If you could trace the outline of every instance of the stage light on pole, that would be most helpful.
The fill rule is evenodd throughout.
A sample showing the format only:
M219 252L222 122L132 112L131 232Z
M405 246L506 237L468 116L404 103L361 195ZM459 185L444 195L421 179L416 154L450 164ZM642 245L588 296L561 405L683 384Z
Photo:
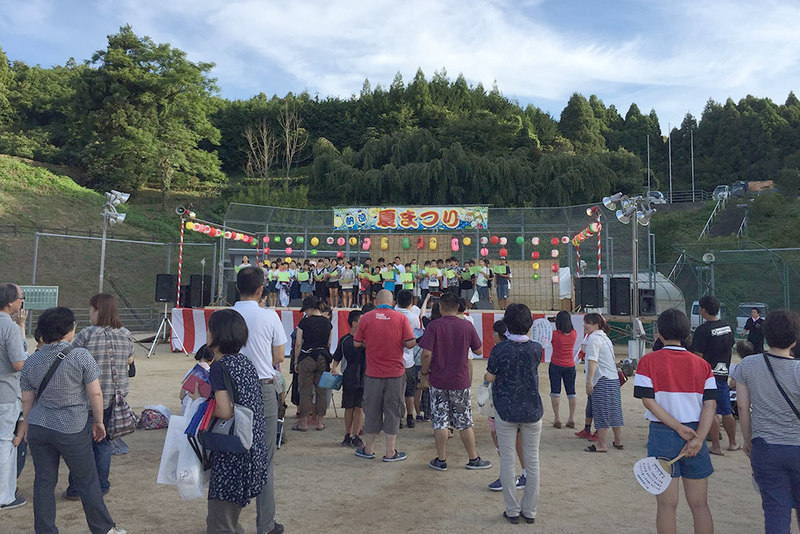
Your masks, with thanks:
M616 193L616 194L609 196L603 198L602 201L603 205L608 209L612 211L616 209L616 203L620 201L623 197L623 193Z
M119 213L116 208L129 200L130 194L113 190L105 193L106 199L102 214L103 218L103 226L101 244L101 253L99 279L99 293L103 293L106 241L107 229L109 225L113 226L124 221L126 217L126 213Z
M630 223L630 219L636 212L636 205L629 204L624 208L616 211L616 217L621 223L626 224Z
M643 226L648 226L652 217L655 213L657 209L651 208L641 212L637 212L636 217L639 224Z

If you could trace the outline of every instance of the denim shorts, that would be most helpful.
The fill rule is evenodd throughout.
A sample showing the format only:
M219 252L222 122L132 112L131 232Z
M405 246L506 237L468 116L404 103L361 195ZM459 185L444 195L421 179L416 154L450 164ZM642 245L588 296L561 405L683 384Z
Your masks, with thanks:
M716 414L721 415L732 415L732 406L730 398L730 390L727 377L715 377L717 385L718 394Z
M657 422L650 422L649 433L646 453L650 456L672 459L678 456L686 443L679 434L665 424ZM688 458L684 457L674 464L673 478L702 479L706 478L714 472L706 442L704 440L701 449L695 457ZM683 423L696 431L698 423Z
M563 380L566 393L568 398L576 398L575 386L576 370L574 366L567 367L556 365L551 362L549 366L550 394L551 397L559 397L561 394L561 384Z

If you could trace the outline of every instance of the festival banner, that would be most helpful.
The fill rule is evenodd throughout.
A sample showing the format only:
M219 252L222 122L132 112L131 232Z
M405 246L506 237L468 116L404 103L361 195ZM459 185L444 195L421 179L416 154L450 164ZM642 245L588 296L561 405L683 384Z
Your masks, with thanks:
M475 230L488 228L488 206L468 206L466 207L359 207L333 208L333 225L335 231L393 230L410 231L441 230L445 231L460 230Z

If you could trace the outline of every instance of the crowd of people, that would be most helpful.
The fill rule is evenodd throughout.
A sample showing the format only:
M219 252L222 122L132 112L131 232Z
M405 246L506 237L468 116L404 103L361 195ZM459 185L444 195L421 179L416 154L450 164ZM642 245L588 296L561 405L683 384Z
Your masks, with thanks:
M208 320L208 341L196 357L207 366L215 417L228 421L241 406L252 411L252 446L244 452L211 451L207 533L241 532L240 511L255 499L258 534L279 534L285 527L275 521L274 458L287 399L298 407L294 431L324 430L330 390L319 386L322 373L342 374L342 406L345 410L345 436L342 443L364 461L376 460L376 440L383 431L382 462L401 462L409 457L398 445L398 429L430 420L436 454L427 465L438 472L448 470L448 441L457 431L464 449L466 470L485 470L493 464L478 454L472 409L473 355L482 355L483 345L466 312L466 295L450 291L419 293L417 308L413 289L382 287L348 315L349 330L339 340L332 340L331 309L315 287L302 298L303 318L289 338L277 313L268 306L270 295L262 268L245 265L236 273L240 299L232 308L215 311ZM692 334L687 316L677 309L666 310L658 317L656 345L640 360L634 380L634 397L641 399L649 423L648 456L675 459L672 484L656 498L656 526L659 533L675 532L680 477L697 533L714 532L707 496L712 454L721 454L718 416L728 436L728 452L742 449L750 458L755 482L761 494L766 532L790 532L791 510L800 506L800 365L795 353L800 332L800 316L788 310L771 311L759 326L769 350L759 353L749 342L736 344L743 362L732 366L733 331L719 319L719 301L708 295L699 301L705 323ZM34 461L34 527L37 532L55 532L55 487L61 457L70 469L70 484L63 497L81 499L91 533L120 533L102 499L110 489L111 443L106 433L106 416L116 390L126 395L133 364L133 339L120 322L115 298L96 294L89 302L91 325L77 333L74 312L61 306L41 313L34 336L39 344L30 354L25 341L24 295L15 284L2 284L0 296L0 511L22 506L27 502L15 489L28 447ZM510 523L535 523L540 491L540 443L545 409L540 395L539 370L544 348L529 337L533 321L526 305L511 303L493 327L495 342L487 363L483 387L490 389L489 423L500 460L500 477L488 487L504 494L503 518ZM583 316L584 337L579 355L585 359L586 419L576 435L587 439L587 453L607 453L610 427L612 447L623 450L620 377L604 317L591 312ZM549 372L553 427L562 428L559 402L562 386L568 398L567 428L576 427L576 333L567 312L556 315ZM738 443L729 389L735 390L743 443ZM288 342L293 387L287 387L281 372ZM182 400L200 395L181 391Z
M468 301L468 307L481 300L500 309L505 309L508 304L512 273L507 261L502 258L493 264L491 260L483 258L468 261L463 265L454 257L418 263L416 259L404 264L398 256L391 263L380 257L375 261L371 258L365 258L360 264L356 259L324 258L282 261L275 259L265 259L262 264L265 275L267 305L271 307L287 307L290 302L312 295L332 307L359 308L374 302L378 292L385 289L396 295L402 290L410 290L414 305L419 305L429 293L437 295L443 292L451 292ZM236 271L251 265L249 257L245 256Z

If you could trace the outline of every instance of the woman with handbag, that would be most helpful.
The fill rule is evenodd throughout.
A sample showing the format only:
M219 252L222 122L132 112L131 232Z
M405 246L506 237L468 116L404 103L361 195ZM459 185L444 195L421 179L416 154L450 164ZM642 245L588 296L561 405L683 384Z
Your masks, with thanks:
M104 503L91 443L104 440L106 432L102 417L103 399L99 378L102 372L88 350L69 346L75 335L75 315L69 308L58 307L45 310L38 320L37 327L45 345L26 360L19 380L22 392L23 422L35 468L34 491L34 532L57 532L55 521L56 513L55 490L61 456L66 463L76 490L82 501L85 516L92 534L125 533L116 527ZM87 417L90 405L93 418Z
M768 314L762 327L769 349L763 354L747 356L733 371L732 377L736 382L737 403L744 442L744 451L750 458L754 479L760 491L765 523L765 533L790 533L792 508L800 509L800 362L790 354L800 338L800 315L790 310L776 310ZM800 510L796 521L800 527Z
M327 409L328 390L320 387L319 382L323 372L330 369L331 354L329 350L332 332L332 322L319 310L320 302L316 297L311 296L304 299L301 311L305 312L305 317L298 323L294 354L298 357L295 366L299 387L299 400L300 418L292 430L304 432L308 430L309 416L315 416L316 430L322 430L326 427L322 421Z
M583 451L594 453L604 453L608 451L606 439L609 426L614 432L613 446L617 449L623 449L621 429L623 425L623 417L621 403L620 382L614 357L613 344L608 336L609 327L603 317L595 312L584 315L584 331L587 335L585 352L586 366L586 393L591 397L592 413L597 435L597 442L586 447Z
M116 298L108 294L95 294L89 301L90 326L81 330L74 338L71 346L87 349L97 363L101 371L100 382L104 403L105 425L109 426L109 418L117 390L121 391L123 396L127 396L129 389L129 367L134 362L134 342L130 331L123 327L120 320ZM109 479L112 451L113 447L111 437L107 435L103 440L93 442L93 449L101 490L104 495L111 489ZM65 499L74 501L81 500L70 475L69 486L62 494ZM107 432L112 433L108 427Z
M214 353L214 360L210 369L210 381L215 400L214 417L227 421L234 417L234 404L252 410L252 443L249 449L239 452L226 452L215 450L210 452L211 470L208 499L207 534L245 532L238 520L242 509L252 498L260 495L267 480L267 452L265 440L265 424L263 402L258 372L248 358L238 352L247 343L248 331L244 318L234 309L224 309L213 312L208 322L208 346ZM239 416L234 423L239 425Z

